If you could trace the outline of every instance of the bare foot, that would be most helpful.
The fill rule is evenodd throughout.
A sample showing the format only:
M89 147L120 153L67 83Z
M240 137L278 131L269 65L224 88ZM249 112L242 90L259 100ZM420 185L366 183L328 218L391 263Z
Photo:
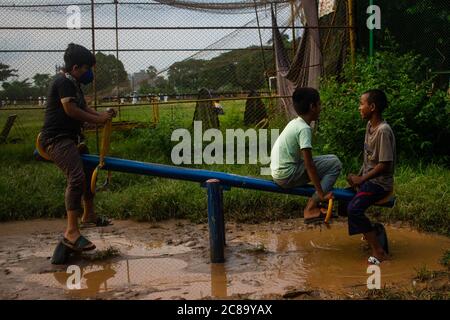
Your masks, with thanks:
M94 222L97 220L97 216L94 209L94 205L92 200L87 200L85 201L84 202L84 210L83 214L81 218L81 222L84 223Z
M304 217L305 219L319 217L321 213L321 210L318 208L314 208L312 209L305 209L304 212Z
M95 223L97 220L97 216L95 215L90 215L86 217L84 215L81 219L81 223Z
M77 231L67 231L64 233L64 237L71 242L74 243L81 235L79 231L80 230L75 230Z
M304 219L306 219L318 217L320 216L321 212L320 208L318 208L316 202L311 199L310 198L304 210Z

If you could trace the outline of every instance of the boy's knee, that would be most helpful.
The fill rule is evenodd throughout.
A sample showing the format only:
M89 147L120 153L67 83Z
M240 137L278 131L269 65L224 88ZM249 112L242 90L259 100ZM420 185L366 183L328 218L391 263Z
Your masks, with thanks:
M341 170L342 172L342 163L336 155L332 155L331 158L332 164L333 162L333 167L340 172Z
M80 189L82 190L84 186L86 178L85 174L83 170L75 172L69 176L69 185L74 189Z
M361 210L357 208L350 202L347 207L347 212L349 220L350 219L354 217L359 216L361 214Z

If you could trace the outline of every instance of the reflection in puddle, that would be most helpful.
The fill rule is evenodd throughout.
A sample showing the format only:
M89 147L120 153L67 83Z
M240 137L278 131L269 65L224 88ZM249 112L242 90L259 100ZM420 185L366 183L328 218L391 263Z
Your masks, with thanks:
M224 264L219 264L213 263L209 266L211 266L211 296L216 297L227 297L227 276L225 266Z
M328 229L316 228L308 231L286 232L278 234L267 232L261 232L245 237L244 240L255 244L263 244L269 251L279 253L292 251L296 252L300 251L304 253L304 266L299 266L298 261L288 258L290 267L285 268L285 272L291 277L296 274L306 274L307 283L312 287L340 291L350 288L365 287L367 278L367 258L369 251L365 249L366 245L359 236L349 237L347 233L347 226L338 224ZM445 250L450 248L450 239L445 237L420 233L414 230L387 227L392 259L381 264L381 277L382 285L390 283L410 283L412 278L417 274L417 270L424 266L430 269L440 269L439 260Z
M70 275L64 272L29 275L27 280L55 288L62 288L72 297L85 298L113 290L120 294L131 288L154 288L138 298L145 299L169 299L179 297L190 299L196 299L208 296L222 298L236 294L252 294L256 297L268 294L283 294L290 289L305 290L310 288L329 290L336 292L349 291L359 288L364 289L368 277L366 260L368 254L360 237L349 237L345 225L336 224L329 229L296 230L277 232L268 231L245 234L229 242L226 251L226 262L222 264L207 264L204 259L193 258L190 263L178 258L160 257L164 253L180 254L186 253L185 249L173 249L163 244L147 246L130 246L126 252L129 259L111 263L91 264L81 268L81 290L67 290L67 281ZM425 265L430 269L440 269L439 261L445 249L450 249L450 240L445 237L423 234L413 230L387 228L393 260L381 264L382 286L386 284L409 284L419 268ZM250 247L265 249L252 251L247 249Z

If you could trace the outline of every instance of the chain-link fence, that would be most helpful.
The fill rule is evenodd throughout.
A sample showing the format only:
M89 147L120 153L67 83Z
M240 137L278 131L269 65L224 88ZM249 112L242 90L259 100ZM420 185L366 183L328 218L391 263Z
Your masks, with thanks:
M21 124L28 136L34 136L41 127L47 89L53 75L61 71L64 51L70 42L80 44L95 52L97 60L94 83L85 88L87 101L95 108L114 106L120 109L117 126L128 129L144 125L154 125L159 122L169 122L173 126L189 126L195 118L199 96L218 113L221 128L234 127L267 126L271 117L277 116L277 92L275 63L272 36L272 13L275 17L287 51L293 59L305 29L300 1L279 0L265 1L238 0L220 2L210 1L156 0L152 1L112 0L49 0L45 1L24 0L20 1L4 1L0 6L0 30L2 41L0 52L2 90L0 96L2 107L0 127L9 115L16 114L16 125ZM337 72L342 64L348 47L349 24L346 0L318 1L320 20L319 24L324 52L325 74ZM201 88L208 89L208 94L198 95ZM9 134L17 135L15 124Z

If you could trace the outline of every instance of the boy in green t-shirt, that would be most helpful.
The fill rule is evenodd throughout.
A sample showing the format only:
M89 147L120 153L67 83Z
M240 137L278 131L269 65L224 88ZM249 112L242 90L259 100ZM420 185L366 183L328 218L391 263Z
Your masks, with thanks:
M291 188L304 185L311 181L317 191L310 198L304 211L304 215L305 223L312 223L324 221L325 214L321 212L318 203L321 201L326 201L333 197L331 191L342 169L342 165L339 159L334 155L312 156L312 130L310 126L311 122L318 120L321 109L319 92L315 89L311 88L297 88L293 94L293 104L298 116L298 117L290 121L279 136L272 149L271 156L271 170L274 181L283 188Z

